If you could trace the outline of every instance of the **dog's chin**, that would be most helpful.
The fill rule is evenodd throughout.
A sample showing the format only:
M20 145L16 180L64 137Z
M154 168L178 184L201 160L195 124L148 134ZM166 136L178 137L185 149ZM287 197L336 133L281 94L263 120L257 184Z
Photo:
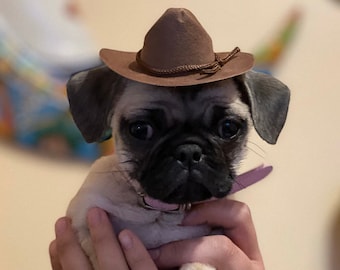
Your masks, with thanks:
M218 194L213 194L206 188L202 185L198 184L192 184L188 185L183 185L178 187L171 193L167 197L159 199L165 202L173 204L173 203L180 204L191 203L203 201L213 198L222 198L228 195L230 189L226 190L227 191L216 193Z
M191 203L206 200L212 198L213 196L209 190L207 188L200 184L195 183L192 183L188 184L184 184L177 187L167 196L163 198L158 198L161 200L167 203L171 203L180 204Z

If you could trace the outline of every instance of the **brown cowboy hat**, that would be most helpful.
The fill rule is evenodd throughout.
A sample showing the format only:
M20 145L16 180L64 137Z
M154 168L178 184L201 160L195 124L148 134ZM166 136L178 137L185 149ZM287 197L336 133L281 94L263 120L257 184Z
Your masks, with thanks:
M252 68L254 63L254 58L252 54L240 52L238 46L231 52L214 53L211 38L196 18L189 10L181 8L172 8L167 10L153 26L146 35L143 48L138 52L127 52L108 49L101 49L100 56L104 63L111 69L122 76L132 80L152 85L167 86L179 86L194 85L217 81L233 77L244 73Z

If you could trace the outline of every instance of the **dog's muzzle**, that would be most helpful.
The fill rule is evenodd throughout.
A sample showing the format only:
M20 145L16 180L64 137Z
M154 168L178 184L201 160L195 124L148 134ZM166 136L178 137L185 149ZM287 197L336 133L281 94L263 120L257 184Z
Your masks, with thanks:
M149 158L145 161L141 176L137 178L140 182L146 194L151 197L169 204L186 204L209 199L212 197L220 198L226 196L230 190L232 185L232 179L229 169L229 164L218 150L216 153L216 147L206 140L199 137L190 137L186 136L185 138L181 137L174 139L165 140L151 151Z

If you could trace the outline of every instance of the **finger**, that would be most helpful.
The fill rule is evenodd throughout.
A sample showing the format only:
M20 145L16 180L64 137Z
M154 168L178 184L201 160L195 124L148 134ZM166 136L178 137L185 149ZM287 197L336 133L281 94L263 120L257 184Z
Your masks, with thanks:
M108 218L106 213L102 210L98 208L94 208L89 210L88 215L88 221L91 237L96 254L97 259L100 270L109 270L116 269L123 270L128 268L124 255L120 247L120 245L113 231L111 223Z
M58 257L57 250L56 240L53 240L50 244L49 248L49 252L51 264L53 270L62 270L62 266L61 265Z
M213 266L217 269L240 270L245 270L254 269L250 267L252 263L247 256L229 239L223 235L215 235L213 236L209 236L187 240L179 241L167 244L162 246L158 249L149 251L156 264L160 269L167 268L165 269L178 267L186 263L195 262L199 262Z
M240 202L227 199L222 199L196 205L188 214L183 221L183 225L195 225L207 223L208 224L215 227L224 227L224 232L251 260L263 260L259 248L256 233L249 208L246 204Z
M72 228L70 219L66 218L60 218L56 223L55 229L56 231L56 252L52 250L59 260L59 264L61 265L63 270L92 270L91 266L79 243L77 238Z
M157 269L155 265L148 252L142 243L138 238L138 237L128 230L124 230L119 234L118 238L122 247L127 261L131 270L155 270Z

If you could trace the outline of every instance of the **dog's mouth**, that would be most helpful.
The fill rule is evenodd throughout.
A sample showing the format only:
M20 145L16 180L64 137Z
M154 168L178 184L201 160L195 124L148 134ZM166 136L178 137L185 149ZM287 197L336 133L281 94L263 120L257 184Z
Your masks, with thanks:
M175 174L173 174L176 180L177 181L153 181L158 184L148 185L143 187L146 194L151 197L168 204L184 204L202 201L212 198L212 197L219 198L225 197L230 191L232 186L233 177L229 175L216 175L206 174L195 170L191 171L182 170ZM166 176L158 178L164 180Z
M166 203L162 201L155 199L146 195L142 195L144 196L141 196L141 203L144 207L144 208L166 212L173 212L189 210L191 208L191 204L190 203L182 204L176 204Z
M227 181L230 185L223 185L223 188L218 188L219 185L207 185L206 181L202 181L202 179L196 175L196 177L191 178L191 174L178 175L176 179L181 179L180 184L168 188L167 191L160 192L159 190L153 188L145 191L144 193L140 193L140 202L143 207L148 209L161 211L166 212L174 212L183 211L187 210L191 208L191 204L206 201L213 198L216 199L225 197L231 190L231 181Z
M163 201L169 203L191 203L208 199L214 196L208 188L207 188L202 184L200 184L195 182L192 182L188 183L182 184L172 190L166 197L162 198ZM227 193L223 195L227 195ZM218 196L221 197L223 196Z
M192 200L195 201L203 197L204 198L208 198L212 196L211 192L203 185L195 182L190 182L192 183L184 184L183 184L174 189L169 195L169 197L173 197L174 198L179 197L177 198L184 197L190 197L190 194L192 194ZM195 194L200 194L199 198L195 199ZM181 196L178 195L181 194Z

